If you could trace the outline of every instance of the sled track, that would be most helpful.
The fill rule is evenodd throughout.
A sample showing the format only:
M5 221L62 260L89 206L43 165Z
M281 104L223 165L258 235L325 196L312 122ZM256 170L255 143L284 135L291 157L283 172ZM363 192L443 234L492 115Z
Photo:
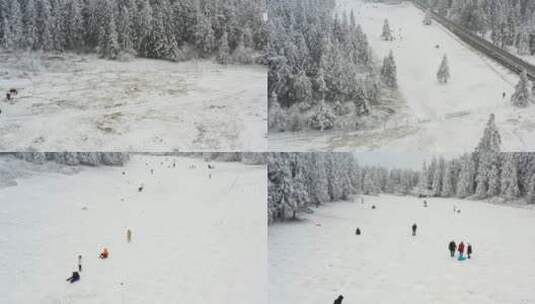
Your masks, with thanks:
M462 27L442 16L432 11L431 14L434 20L435 20L455 35L464 42L471 46L475 49L492 59L513 72L519 74L526 69L529 80L535 80L535 66L521 59L498 47L486 40L466 30ZM411 1L415 6L423 11L424 11L428 8L416 1Z

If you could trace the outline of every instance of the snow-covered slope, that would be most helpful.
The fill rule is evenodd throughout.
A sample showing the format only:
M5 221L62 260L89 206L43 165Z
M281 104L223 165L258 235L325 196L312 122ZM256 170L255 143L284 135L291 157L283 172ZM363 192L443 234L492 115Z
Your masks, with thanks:
M247 166L236 163L215 163L216 169L208 170L205 162L197 159L137 155L124 167L85 168L77 174L70 176L54 173L37 173L33 176L18 180L19 186L0 189L0 303L214 303L267 303L266 234L266 169L262 166ZM72 285L64 281L76 267L78 254L83 255L83 268L80 281ZM110 252L109 260L97 259L99 251L106 246ZM133 231L133 242L126 243L126 229ZM137 190L139 184L145 184L142 193ZM176 169L171 165L176 158ZM155 171L153 176L149 171L152 167Z
M176 150L231 151L264 151L266 147L266 130L267 76L266 69L260 66L220 65L207 61L194 61L179 63L137 58L130 62L122 62L99 59L93 55L64 54L60 56L38 53L14 54L0 53L0 110L0 150L26 150L30 147L42 151L168 151ZM16 88L20 91L12 104L5 102L5 92L10 88Z
M344 303L426 303L478 303L482 304L499 303L535 303L535 292L533 288L535 281L535 210L506 207L481 202L452 199L427 199L430 207L424 208L422 199L381 195L377 197L365 196L363 205L358 197L352 202L344 202L328 205L315 210L314 214L302 216L306 219L299 223L277 224L269 227L269 303L286 304L304 303L313 304L331 303L340 294L345 295ZM447 248L450 240L471 242L474 249L473 259L461 262L451 258ZM412 223L418 223L417 237L410 236ZM453 206L459 207L462 212L456 216L453 212ZM355 227L361 227L362 236L355 236ZM378 207L374 211L370 208L373 203Z
M518 77L468 46L435 22L429 26L423 26L424 13L415 7L408 0L398 5L390 5L371 3L361 0L337 0L337 9L338 13L354 11L356 22L361 25L368 38L378 62L392 50L396 61L399 88L408 109L374 131L340 132L333 132L278 133L270 134L270 149L278 151L290 147L294 150L335 150L339 151L370 150L444 152L472 151L482 133L485 123L491 113L495 113L498 126L502 135L504 151L525 151L535 149L535 104L526 109L515 109L509 101ZM439 84L435 76L444 53L448 56L451 75L450 83L444 85ZM393 42L383 41L380 36L385 18L388 19L395 38ZM502 97L502 92L506 92L506 98Z

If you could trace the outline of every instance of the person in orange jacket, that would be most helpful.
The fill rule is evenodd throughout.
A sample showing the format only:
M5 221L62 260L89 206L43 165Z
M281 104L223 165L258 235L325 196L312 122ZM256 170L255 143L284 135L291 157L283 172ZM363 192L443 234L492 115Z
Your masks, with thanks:
M108 258L109 254L108 249L106 248L104 248L100 255L100 258L103 259L104 259Z

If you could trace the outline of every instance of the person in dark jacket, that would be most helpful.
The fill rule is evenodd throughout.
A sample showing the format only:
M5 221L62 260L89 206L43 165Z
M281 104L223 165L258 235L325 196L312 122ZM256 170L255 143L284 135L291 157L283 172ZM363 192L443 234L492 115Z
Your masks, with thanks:
M73 283L80 280L80 276L78 271L77 273L76 271L72 273L71 277L70 277L65 281L71 282L69 283Z
M341 295L340 294L336 300L335 300L333 304L342 304L342 300L345 298Z
M472 250L472 245L469 243L468 242L467 249L467 258L469 259L471 258Z
M454 257L455 255L456 247L457 247L455 242L452 240L449 244L448 248L450 252L451 257Z
M415 236L416 234L417 226L415 222L412 226L412 235Z
M79 272L82 272L82 255L79 255L78 258L78 268Z
M361 235L361 230L358 228L356 228L356 233L355 231L356 235Z

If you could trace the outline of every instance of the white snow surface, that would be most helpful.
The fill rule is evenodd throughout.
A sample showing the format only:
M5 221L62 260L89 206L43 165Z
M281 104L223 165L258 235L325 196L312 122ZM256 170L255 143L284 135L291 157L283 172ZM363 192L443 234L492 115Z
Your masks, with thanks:
M207 60L198 60L179 63L138 58L125 62L100 59L93 55L79 55L68 53L60 55L36 52L17 54L2 52L0 58L0 150L13 151L26 151L30 148L41 151L147 151L166 152L175 150L184 151L262 151L266 150L267 86L267 71L265 67L254 65L219 65ZM5 93L11 88L16 88L19 92L12 103L6 102Z
M464 152L473 150L482 134L490 113L496 113L496 121L503 140L502 149L508 151L526 151L535 149L535 103L525 109L514 108L509 102L519 77L467 45L436 22L429 26L423 25L424 13L408 1L395 5L371 3L360 0L337 0L337 13L353 11L357 20L368 37L378 63L392 49L397 67L399 89L407 106L406 110L375 130L347 132L332 131L323 132L269 133L269 150L307 151L311 150L358 151L380 150L410 152ZM451 78L448 84L440 85L435 77L444 53L448 56ZM385 18L388 19L395 38L393 42L383 41L380 36ZM502 98L502 92L506 92L506 99Z
M358 197L352 202L341 202L314 209L315 213L302 216L305 220L298 222L272 225L268 230L269 256L269 293L270 303L285 304L305 303L312 304L332 303L339 294L345 296L344 303L415 303L476 303L480 304L501 303L535 303L535 254L535 210L509 207L474 201L434 198L427 199L430 207L424 208L422 199L382 195L378 197L365 196L363 205ZM449 257L448 244L451 240L469 242L473 245L474 252L471 260L462 261ZM417 236L411 236L411 227L414 222L418 225ZM462 212L456 216L453 212L453 206L460 208ZM354 235L357 227L363 232L360 236ZM371 210L372 203L378 208Z
M205 304L234 303L267 303L267 269L266 170L264 166L248 166L237 163L215 163L215 170L208 170L205 162L198 159L137 155L124 167L83 168L78 174L69 176L63 174L39 172L32 176L18 180L19 185L0 189L0 303L201 303ZM64 281L76 267L78 254L83 255L81 280L73 284ZM109 249L110 257L101 261L97 256L104 246ZM132 243L127 243L126 235L127 228L133 231ZM176 158L176 168L167 168ZM139 184L145 184L142 192L137 191ZM154 175L150 175L150 167L155 169ZM190 165L196 165L197 169L189 169Z

